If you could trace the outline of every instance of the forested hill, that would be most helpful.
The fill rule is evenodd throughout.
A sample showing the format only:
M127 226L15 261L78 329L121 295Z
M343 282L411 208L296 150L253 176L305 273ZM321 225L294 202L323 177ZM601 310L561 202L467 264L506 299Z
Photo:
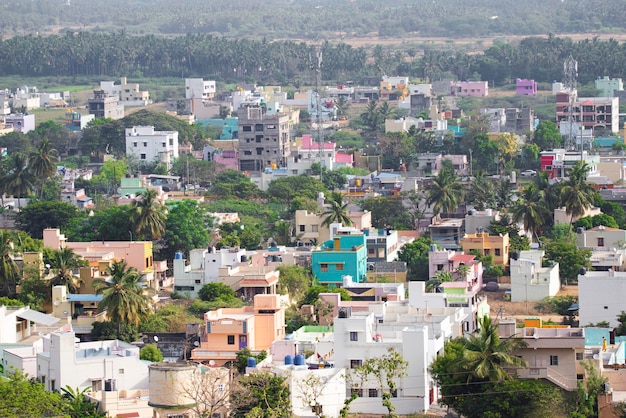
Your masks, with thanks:
M67 29L106 31L122 29L131 34L159 34L168 35L193 33L216 34L228 37L319 40L365 36L399 37L408 35L423 37L461 37L588 33L623 33L626 28L626 0L361 0L84 0L1 0L0 5L0 34L3 38L27 34L46 34Z

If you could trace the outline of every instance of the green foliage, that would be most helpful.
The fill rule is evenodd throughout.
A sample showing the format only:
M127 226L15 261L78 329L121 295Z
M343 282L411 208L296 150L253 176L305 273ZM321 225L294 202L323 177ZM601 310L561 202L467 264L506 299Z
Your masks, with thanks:
M566 295L562 296L547 297L536 303L535 307L539 312L544 313L556 313L562 316L568 316L572 313L567 309L573 304L578 303L578 297L570 295Z
M50 289L49 282L41 279L37 275L29 278L23 278L20 282L21 291L17 296L23 305L27 305L32 309L39 310L43 310L44 301L50 298ZM5 304L0 301L0 305Z
M580 268L585 268L589 269L591 265L590 261L591 253L590 249L577 248L575 244L561 241L551 241L545 245L545 258L559 263L559 270L562 283L576 282Z
M279 274L278 292L282 294L288 294L291 300L300 300L310 287L312 282L312 278L309 270L303 268L296 265L288 265L282 264L277 267Z
M372 226L376 228L390 228L396 230L404 230L413 228L413 218L406 208L402 204L402 198L399 196L380 196L378 197L370 197L361 202L362 209L370 211L372 215Z
M545 120L540 122L532 137L533 143L537 145L542 150L546 150L551 149L560 148L562 143L563 139L559 132L557 125L553 121Z
M319 285L314 285L309 288L304 294L304 296L300 302L298 306L307 305L314 305L318 300L319 294L322 293L328 292L328 287Z
M426 281L429 279L428 258L428 254L430 250L430 246L434 244L431 238L421 237L411 243L404 245L398 253L398 260L406 262L408 271L407 278L410 281L418 280L422 281Z
M167 332L176 333L185 332L186 324L193 323L197 323L198 319L188 312L184 304L171 303L161 307L153 313L148 316L148 318L139 325L140 332L146 332L163 333Z
M222 300L218 300L211 302L207 302L199 300L194 300L190 306L187 309L189 313L201 319L206 311L214 310L220 308L240 308L246 304L241 300L236 298L229 301Z
M612 216L603 213L589 217L585 217L581 218L572 224L573 228L583 227L587 229L591 229L592 227L603 226L611 228L620 228L616 221Z
M156 344L148 344L140 349L140 360L146 360L152 362L160 362L164 360L163 354Z
M615 334L619 336L626 335L626 311L621 311L619 315L617 315L617 320L619 324L615 329Z
M382 404L387 409L389 417L398 417L395 413L395 406L392 400L396 392L397 384L396 380L401 378L407 375L409 363L392 347L388 353L381 356L366 359L360 367L361 367L365 375L370 375L374 377L377 383L381 393Z
M255 358L259 362L263 360L267 357L267 354L264 350L255 354L250 349L246 347L236 352L236 358L234 362L234 366L237 371L242 374L245 373L245 368L246 370L248 358Z
M119 329L117 324L109 321L97 321L93 323L91 333L92 339L98 341L116 339L130 343L137 340L139 336L138 328L135 324L123 323Z
M292 414L292 409L290 401L290 391L285 377L266 372L261 372L252 374L240 378L239 381L242 391L234 392L231 398L231 402L234 407L231 412L235 418L249 417L268 418L289 418Z
M335 288L328 291L331 293L339 293L341 301L351 301L352 299L349 293L346 289L342 288Z
M574 404L575 406L573 412L579 414L584 417L598 417L598 395L602 392L603 384L607 382L609 378L603 377L595 364L589 360L580 363L585 370L586 379L579 382L577 391L573 395Z
M319 180L310 176L300 175L302 176L292 176L277 178L271 182L267 190L267 196L283 201L288 206L295 197L304 197L315 200L320 192L326 192L327 190L323 183Z
M21 300L15 299L10 298L5 296L0 296L0 306L15 307L19 307L24 306L24 304Z
M519 233L519 229L516 224L512 223L509 216L505 214L501 216L499 220L495 220L491 222L488 231L491 235L496 235L503 234L501 235L509 234L509 248L510 252L517 252L530 249L530 240L525 236L521 236Z
M8 373L8 379L0 379L0 416L7 417L44 417L63 416L70 412L69 407L63 399L60 393L47 391L43 384L35 382L29 380L28 376L17 371Z
M223 283L214 282L206 284L198 291L198 295L201 300L210 302L221 301L229 302L235 299L235 293L230 286Z
M106 205L97 208L93 212L93 216L86 216L72 219L64 232L70 241L88 242L93 241L124 241L130 239L129 231L133 232L133 223L130 214L130 205Z
M87 392L89 392L91 388L85 388L82 390L68 386L61 388L62 396L68 406L70 417L75 418L104 418L108 415L98 411L98 404L90 401L86 399Z
M176 202L170 206L167 217L165 221L165 231L162 240L165 245L160 251L160 255L163 259L170 260L174 258L176 252L181 252L188 255L191 249L207 247L210 237L207 229L211 222L205 207L192 200L184 200Z
M220 173L216 176L209 193L218 197L226 199L236 198L241 199L248 199L259 196L260 192L257 186L252 182L248 176L241 172L236 170L229 169Z

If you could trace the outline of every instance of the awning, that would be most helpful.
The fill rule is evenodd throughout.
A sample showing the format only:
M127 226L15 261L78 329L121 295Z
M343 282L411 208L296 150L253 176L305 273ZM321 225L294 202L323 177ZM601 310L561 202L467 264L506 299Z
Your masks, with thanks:
M54 325L60 321L60 319L55 317L51 315L46 314L33 310L29 309L27 310L16 315L16 316L36 323L41 325L50 326Z

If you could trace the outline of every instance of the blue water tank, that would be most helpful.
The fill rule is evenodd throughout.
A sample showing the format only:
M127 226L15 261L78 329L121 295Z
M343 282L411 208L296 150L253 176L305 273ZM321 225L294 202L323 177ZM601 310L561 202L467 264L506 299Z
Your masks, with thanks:
M175 255L175 259L182 259L183 257L183 256L182 252L176 252Z
M294 363L296 366L301 366L305 364L304 357L303 355L299 354L298 354L295 356Z
M294 360L293 361L293 357L290 355L286 355L284 359L284 364L287 365L292 365Z
M363 232L366 237L369 236L369 229L364 229Z
M257 359L254 357L248 357L247 362L247 367L251 368L255 368L257 364Z

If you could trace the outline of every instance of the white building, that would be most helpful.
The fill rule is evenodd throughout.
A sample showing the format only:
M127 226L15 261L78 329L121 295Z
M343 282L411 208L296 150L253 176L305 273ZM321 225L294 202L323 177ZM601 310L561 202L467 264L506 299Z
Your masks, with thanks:
M546 297L551 297L556 296L560 288L559 264L555 262L550 266L542 267L542 263L545 252L541 250L529 250L518 253L512 253L510 259L511 297L511 302L534 301L538 301Z
M121 83L115 86L114 81L100 81L100 89L111 96L117 96L124 106L146 106L152 102L148 91L141 91L139 88L139 84L135 83L128 83L126 77L121 77Z
M610 327L617 327L619 323L616 318L621 312L626 310L624 302L624 294L626 294L626 272L604 271L591 271L583 272L582 269L578 277L579 299L579 321L582 326L586 326L591 323L595 324L599 322L608 321Z
M154 126L135 126L125 130L126 146L126 154L134 156L141 162L152 162L156 161L166 165L168 170L170 170L174 159L178 158L179 154L178 131L155 131Z
M55 332L44 338L43 352L37 354L37 379L45 384L47 390L54 391L67 386L80 389L88 388L94 391L108 390L113 391L123 389L132 390L148 388L148 362L139 360L139 347L117 340L113 340L78 343L74 332Z
M25 134L35 129L35 115L27 113L15 113L7 115L4 118L5 125L8 127L12 127L14 131L19 132Z
M209 100L213 98L216 91L216 82L213 80L204 80L201 78L185 78L185 99L207 99Z
M346 368L346 373L362 364L368 358L380 357L389 353L392 349L398 352L408 363L407 375L397 380L397 396L392 399L400 415L426 412L437 397L437 391L433 381L428 372L428 367L437 356L443 352L444 342L450 338L460 336L463 313L460 308L437 308L419 309L411 307L405 302L386 302L384 303L370 303L368 312L354 312L348 307L341 307L334 323L334 355L335 367ZM358 397L350 406L350 413L386 414L386 409L382 406L380 389L375 379L369 379L356 389Z

